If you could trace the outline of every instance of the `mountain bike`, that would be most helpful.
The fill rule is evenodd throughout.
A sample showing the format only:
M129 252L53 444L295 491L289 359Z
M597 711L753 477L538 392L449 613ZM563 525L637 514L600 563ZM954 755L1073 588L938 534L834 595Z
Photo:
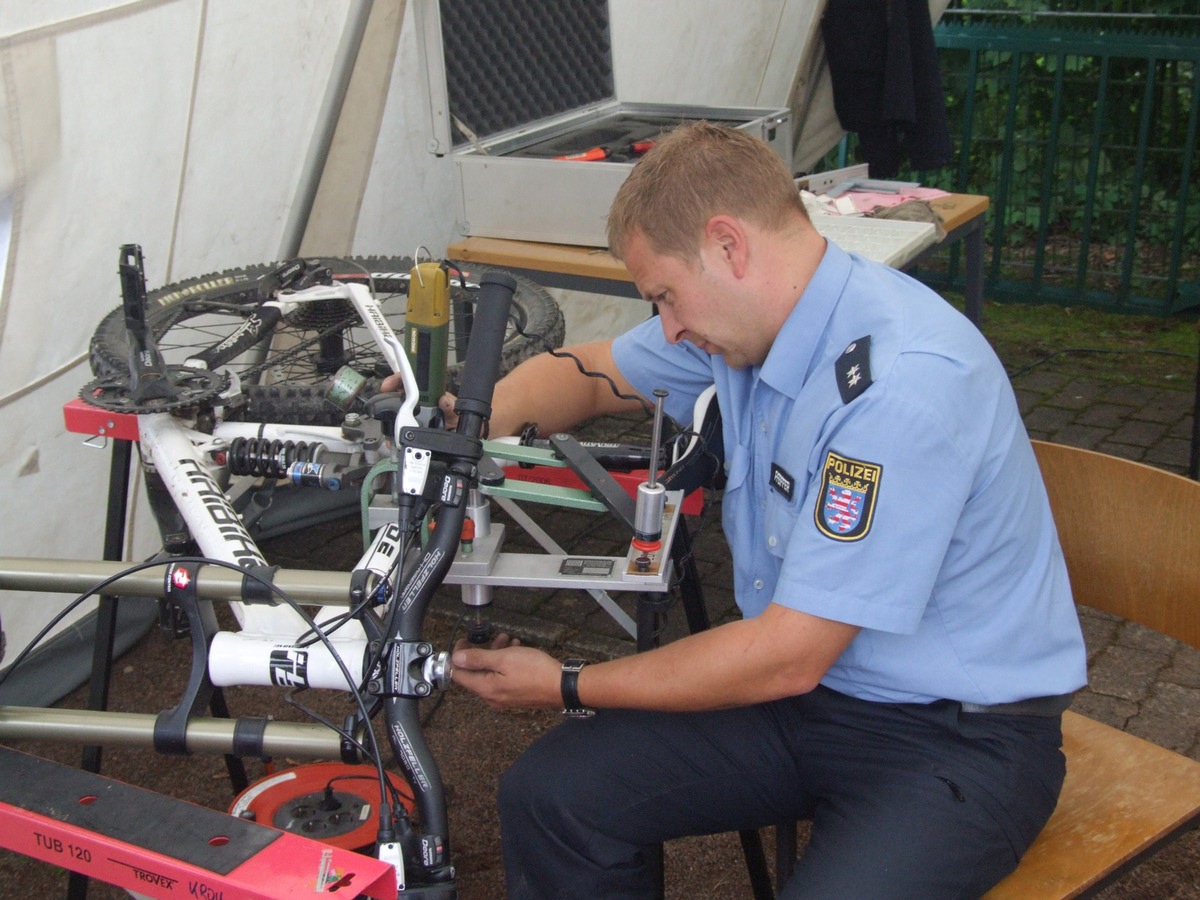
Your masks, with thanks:
M92 347L97 376L70 406L75 430L136 439L165 547L148 563L0 559L0 588L162 597L165 620L191 640L193 666L178 706L156 715L0 707L0 740L52 736L91 744L138 743L169 753L215 752L245 756L302 756L372 762L380 783L375 857L390 866L402 896L456 897L445 799L438 767L422 736L418 704L450 686L450 655L425 638L424 625L433 594L441 584L463 584L465 602L476 611L487 605L490 588L500 585L667 593L675 577L672 556L684 493L659 484L661 398L647 462L649 490L625 491L593 453L566 434L504 442L483 440L494 384L503 365L526 353L534 316L545 314L526 301L537 292L504 272L484 272L475 283L457 272L457 300L473 324L454 338L462 359L453 381L457 427L446 431L426 401L410 356L421 357L420 333L411 355L384 315L376 294L444 270L410 268L409 274L354 271L344 279L322 260L298 260L268 269L252 285L200 283L147 293L139 247L126 245L121 257L123 307L103 321ZM364 554L350 573L287 571L268 565L235 505L239 479L287 481L300 491L358 493L364 531ZM635 536L625 557L576 559L560 552L517 554L504 551L504 527L491 522L490 503L504 499L508 496L609 511L629 524ZM344 723L283 723L252 717L226 719L201 715L217 689L236 684L348 691L357 709ZM510 484L497 461L573 469L582 488ZM394 757L412 790L415 820L396 798L370 725L381 719ZM402 395L372 395L364 384L389 372L401 375ZM213 608L228 602L239 630L221 630ZM515 297L524 295L524 310L509 314ZM16 848L47 859L46 847ZM279 421L249 421L269 409ZM70 868L81 861L49 857Z

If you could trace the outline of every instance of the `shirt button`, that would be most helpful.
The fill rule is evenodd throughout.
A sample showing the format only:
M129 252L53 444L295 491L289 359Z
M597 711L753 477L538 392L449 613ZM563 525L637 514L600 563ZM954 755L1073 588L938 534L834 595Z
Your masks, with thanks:
M760 432L766 433L768 429L768 425L766 420L760 421Z
M776 536L772 535L767 538L768 547L769 546L773 548L777 545L778 541Z
M761 590L765 584L761 578L759 579L755 579L753 583L753 587L757 590Z

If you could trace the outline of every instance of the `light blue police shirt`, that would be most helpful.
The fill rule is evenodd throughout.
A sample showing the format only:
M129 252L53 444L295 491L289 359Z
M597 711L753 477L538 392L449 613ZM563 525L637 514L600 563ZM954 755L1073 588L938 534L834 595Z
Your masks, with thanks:
M863 628L822 680L832 689L867 700L922 703L944 698L989 705L1073 691L1086 684L1085 649L1043 483L1005 371L978 329L936 294L902 273L846 253L832 244L761 366L736 371L688 342L668 345L656 318L615 340L613 351L620 372L644 395L666 387L668 414L687 423L697 394L714 382L723 420L727 482L723 500L723 526L733 553L736 601L747 618L760 614L770 602Z

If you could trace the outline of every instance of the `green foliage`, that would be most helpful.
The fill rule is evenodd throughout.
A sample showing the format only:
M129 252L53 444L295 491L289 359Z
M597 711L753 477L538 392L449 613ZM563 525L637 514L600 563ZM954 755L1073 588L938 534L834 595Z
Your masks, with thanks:
M1200 153L1194 147L1200 60L1200 0L1172 0L1098 5L1077 0L958 0L947 13L988 11L1012 13L1038 27L1015 27L1013 16L956 19L969 25L939 25L939 52L951 133L958 151L953 165L937 172L903 172L898 176L954 191L986 194L993 199L992 216L1002 217L1002 230L988 229L998 267L990 274L1050 284L1093 301L1107 293L1116 307L1133 298L1156 298L1163 313L1200 295L1191 285L1200 280ZM1064 18L1070 27L1047 28L1047 14L1080 12L1089 16ZM1168 40L1144 33L1149 24L1175 35Z

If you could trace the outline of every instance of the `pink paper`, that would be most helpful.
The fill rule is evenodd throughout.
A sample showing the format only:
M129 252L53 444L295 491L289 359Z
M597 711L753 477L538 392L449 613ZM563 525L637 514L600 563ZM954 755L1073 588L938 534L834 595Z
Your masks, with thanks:
M896 206L909 200L930 200L949 195L949 192L934 188L918 187L909 188L903 187L898 189L898 193L891 193L861 190L851 190L842 195L852 200L858 213L866 213L878 208Z

